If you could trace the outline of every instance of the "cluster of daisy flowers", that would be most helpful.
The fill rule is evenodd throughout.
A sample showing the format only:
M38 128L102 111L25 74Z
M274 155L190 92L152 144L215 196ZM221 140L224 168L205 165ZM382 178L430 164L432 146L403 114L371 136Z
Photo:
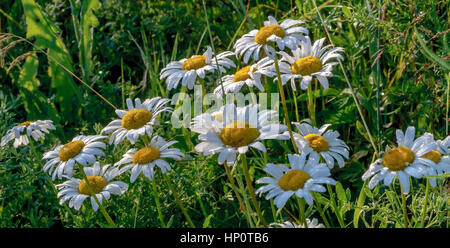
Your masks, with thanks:
M279 113L275 110L262 109L260 105L252 104L240 107L231 102L214 112L201 114L194 117L190 126L191 131L198 134L199 143L194 147L195 151L206 156L217 155L217 163L228 169L241 161L250 193L272 201L278 209L284 208L290 198L295 198L312 206L316 194L322 193L338 182L331 177L331 168L345 168L345 159L349 159L349 147L339 138L340 134L330 128L332 124L325 124L319 127L305 123L292 122L296 130L291 130L291 123L282 124L278 121ZM172 108L167 106L170 100L158 96L142 101L138 98L126 100L127 109L114 111L118 118L112 121L102 129L100 134L75 136L71 141L57 146L43 155L43 171L49 174L52 181L61 180L56 186L60 203L79 210L88 197L93 210L102 209L102 204L113 195L124 195L130 185L116 179L124 175L129 176L129 182L134 184L141 175L152 182L159 170L163 175L171 170L171 162L181 160L185 155L180 149L172 147L177 141L167 141L154 130L165 127L159 120L163 113L173 113ZM333 67L345 58L340 54L345 49L325 44L325 37L312 42L303 21L288 19L280 23L270 16L262 28L253 30L239 38L233 46L234 51L227 51L217 54L208 46L203 54L171 62L160 71L160 79L165 81L169 91L180 86L192 90L196 83L201 83L216 72L225 73L234 67L234 73L221 76L215 83L214 94L220 98L229 93L238 93L246 87L250 89L255 88L263 93L267 77L284 86L289 81L293 91L310 89L314 79L324 89L328 89ZM367 185L372 190L380 181L389 186L397 177L405 194L410 192L410 177L419 178L439 175L450 171L450 136L443 140L435 140L432 134L426 133L415 140L415 129L409 126L404 134L400 129L396 131L397 147L388 147L362 176L362 180L370 180ZM252 149L256 155L268 152L266 140L290 140L294 146L295 154L286 154L288 164L274 164L269 160L261 170L267 175L256 180L261 186L254 192L246 166L246 155ZM52 121L27 121L12 127L1 140L1 147L14 139L14 147L30 144L30 137L37 141L55 128ZM122 143L131 146L116 163L103 165L107 145L115 147ZM269 224L272 227L325 227L316 220L304 218L299 224L289 221ZM264 224L263 217L256 201L252 198L254 206ZM430 185L437 186L436 178L429 178ZM180 206L188 219L185 209ZM233 57L240 62L235 64Z
M151 181L157 166L164 174L172 168L166 160L171 159L180 160L184 155L179 149L170 147L177 141L168 142L154 132L154 127L159 125L158 117L164 112L172 113L172 109L166 106L170 99L156 97L142 102L137 97L134 102L130 99L126 100L128 109L115 111L119 118L110 122L100 133L110 134L109 145L117 145L127 139L134 147L126 152L121 160L112 165L110 164L102 165L101 158L105 156L106 141L109 137L102 135L78 135L68 142L57 146L52 150L44 153L42 158L44 162L43 171L49 174L51 181L66 180L56 186L61 205L67 201L69 206L79 210L84 200L89 198L93 209L97 210L105 200L109 200L112 195L122 195L128 190L128 184L114 179L130 171L130 183L134 182L141 172ZM19 124L10 129L2 139L1 146L5 146L9 141L14 140L14 148L23 145L30 145L29 136L36 140L45 139L45 134L56 129L51 120L27 121ZM139 138L142 142L137 145Z
M263 77L280 80L284 86L289 80L293 91L297 90L296 81L300 81L300 88L305 91L315 77L326 90L329 86L328 77L332 76L332 67L338 63L331 59L343 60L341 47L331 48L331 44L324 46L325 37L312 44L306 28L302 27L303 21L288 19L279 24L273 17L269 17L262 28L253 30L239 38L234 45L234 52L225 52L212 59L210 47L203 55L192 56L191 58L169 63L161 72L161 79L165 79L169 90L177 86L179 81L190 90L196 77L205 78L204 72L211 72L218 70L225 72L224 68L235 67L235 64L225 57L233 55L247 65L237 69L234 74L225 75L219 79L213 93L221 98L228 93L238 93L246 85L250 88L254 87L264 92ZM344 167L344 158L349 158L348 146L338 138L339 132L328 130L329 124L323 126L319 129L305 123L301 124L296 123L299 133L292 134L299 149L299 154L288 154L289 166L269 163L263 170L272 176L259 179L257 183L268 184L255 191L260 194L268 192L266 199L275 198L274 204L281 209L292 195L305 199L308 204L313 204L312 192L325 192L324 184L333 184L337 183L330 177L330 169L337 163L340 167ZM288 127L274 121L279 116L276 110L260 110L258 105L237 106L228 103L218 111L197 116L192 121L191 130L199 134L198 138L201 142L194 149L206 156L218 154L218 163L232 166L236 161L238 155L244 155L251 149L268 152L262 141L269 139L289 140ZM276 65L278 56L280 58L278 78Z
M234 165L238 155L244 155L250 149L268 152L262 141L268 139L288 140L291 135L299 154L288 154L289 165L276 165L269 162L263 170L271 176L257 179L257 184L266 184L255 191L261 195L267 192L266 199L274 198L274 204L279 208L283 208L291 196L302 198L311 206L314 202L312 194L326 191L324 184L335 185L336 181L330 177L331 171L336 165L340 168L345 167L345 159L349 159L349 147L339 137L339 132L329 129L332 124L326 124L318 128L306 123L294 123L298 132L288 131L286 126L272 121L273 117L279 113L275 111L261 110L255 105L239 107L229 103L218 111L199 115L194 118L191 127L192 131L199 134L198 138L201 142L194 149L206 156L218 154L218 164ZM236 58L241 58L246 65L236 69L234 74L228 74L219 79L213 93L221 98L227 93L239 93L245 85L264 91L263 77L281 81L282 85L290 82L292 89L297 92L297 82L302 90L307 90L313 80L317 80L323 89L329 89L329 78L333 76L332 68L345 58L340 54L345 49L325 44L325 37L312 42L308 30L301 26L304 21L288 19L279 24L273 17L269 17L262 28L251 31L237 40L234 46ZM369 189L382 180L388 186L397 175L404 193L409 193L409 175L418 178L425 176L435 176L449 171L448 148L449 139L435 142L432 135L428 133L414 141L414 129L409 127L404 136L401 130L397 130L398 148L388 148L382 157L371 164L369 169L362 177L363 181L373 176L369 183ZM218 69L222 72L227 68L235 66L224 56L232 56L230 52L221 53L216 59L210 59L210 47L203 56L196 56L171 63L161 72L161 79L167 78L168 90L172 89L177 85L179 80L190 89L196 75L204 79L204 71L212 72ZM436 186L436 179L430 178L431 185ZM435 150L437 142L440 148Z

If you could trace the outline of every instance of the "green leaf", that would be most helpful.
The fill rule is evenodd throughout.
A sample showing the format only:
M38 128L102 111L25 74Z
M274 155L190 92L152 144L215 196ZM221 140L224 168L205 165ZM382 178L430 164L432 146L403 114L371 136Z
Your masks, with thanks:
M415 26L414 29L417 39L423 50L424 55L427 55L428 58L433 61L437 63L441 66L442 66L444 70L449 71L450 71L450 65L443 59L438 56L426 46L425 42L422 37L420 33L419 34L417 30Z
M348 7L344 6L342 6L342 10L345 16L350 19L352 18L352 15Z
M369 137L362 124L358 119L356 122L356 127L359 133L368 141L370 141Z
M45 18L39 5L33 0L22 0L27 26L27 33L26 37L35 39L35 46L43 50L48 49L49 64L48 73L51 79L51 85L56 91L56 96L55 100L59 103L61 113L66 120L73 120L75 117L80 115L80 109L77 104L73 102L73 97L76 96L79 103L81 101L81 95L70 74L64 69L61 66L72 72L74 71L72 67L70 55L67 49L61 39L57 34L58 30L55 25Z
M335 188L336 186L336 189L337 197L339 201L344 203L347 202L347 199L345 191L343 188L342 184L339 182L337 182Z
M93 69L91 58L92 57L93 35L93 28L99 25L98 19L96 17L93 12L100 8L101 4L98 0L86 0L82 2L81 10L80 27L80 35L81 35L79 43L81 67L83 71L83 78L85 82L88 82Z
M364 183L360 192L355 208L353 219L353 224L355 228L357 228L359 223L359 220L363 206L364 206L366 195L368 188L366 188L367 181L364 181Z
M39 91L40 82L37 78L39 62L36 55L32 54L26 58L25 62L20 72L17 82L18 87L20 92L23 97L25 110L27 111L27 119L34 120L44 118L53 120L55 123L59 123L59 118L57 114L56 108L52 104L48 102L47 97L43 93Z
M203 224L203 228L206 228L211 227L210 224L210 222L211 218L215 215L211 214L205 219L205 220Z

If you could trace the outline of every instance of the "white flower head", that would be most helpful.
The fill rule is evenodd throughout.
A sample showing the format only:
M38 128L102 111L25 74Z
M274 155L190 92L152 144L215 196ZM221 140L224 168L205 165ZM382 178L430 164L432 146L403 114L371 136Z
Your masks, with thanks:
M81 165L85 165L94 163L97 157L106 155L102 150L106 147L106 143L99 141L106 138L106 136L96 135L85 136L81 135L72 139L72 141L65 144L57 146L54 150L45 153L42 159L49 159L43 167L44 172L47 172L52 175L52 180L55 180L57 176L60 179L65 175L72 178L74 165L77 163Z
M270 227L285 228L305 228L305 225L303 224L298 224L290 221L286 221L282 223L272 223L271 222ZM323 224L319 223L317 219L313 217L312 222L310 219L306 219L307 228L325 228L325 226Z
M233 75L227 75L217 82L218 85L214 91L214 94L219 97L223 97L223 92L228 93L235 93L239 92L242 86L246 85L249 87L257 87L260 91L264 91L264 88L261 82L261 76L264 75L271 77L276 76L270 68L273 64L273 60L267 57L260 60L256 63L242 68Z
M436 148L421 156L421 157L429 160L432 162L427 163L425 169L424 176L435 176L446 173L450 172L450 154L446 153L448 147L450 142L450 139L444 140L443 141L439 140L435 141L433 134L429 133L426 133L418 139L424 139L425 144L436 143ZM428 178L429 182L432 187L436 187L437 185L436 178Z
M187 86L189 90L193 89L197 77L204 78L206 73L215 71L219 69L222 73L226 72L225 68L235 67L234 62L226 57L234 55L234 53L227 51L214 56L211 47L208 46L206 52L202 55L195 55L187 59L185 58L178 61L170 62L166 67L161 70L160 76L160 80L167 78L166 83L169 90L176 88L181 80L182 86Z
M237 153L242 154L246 153L250 147L251 147L266 153L266 149L261 140L272 139L290 139L287 135L283 134L288 128L283 125L274 123L274 119L278 117L278 112L271 110L263 110L259 111L259 105L248 105L244 107L237 107L233 104L227 104L221 110L222 114L216 112L214 116L209 113L202 114L194 118L191 127L192 131L200 134L199 138L202 142L195 147L196 151L202 153L206 156L219 153L218 161L220 165L226 162L230 166L234 163Z
M172 108L164 106L171 100L166 98L156 97L155 98L147 99L142 103L140 99L136 97L134 106L130 97L126 101L128 110L115 110L116 114L121 118L110 122L106 127L102 129L101 133L112 133L110 137L109 144L113 143L116 145L126 138L133 144L143 135L151 135L153 132L153 126L159 124L157 117L163 112L172 112Z
M383 157L378 159L370 165L368 170L362 175L362 180L372 179L369 182L368 187L372 190L381 180L388 187L392 182L396 175L399 180L403 193L406 194L410 192L410 176L417 178L421 178L426 172L428 166L433 166L433 162L434 161L421 157L437 147L434 142L428 143L425 137L421 137L415 140L415 128L411 126L407 128L405 133L398 129L396 131L397 144L398 146L394 148L386 147Z
M162 137L155 135L151 140L149 145L140 149L134 148L127 151L119 162L115 163L115 166L120 166L125 165L120 170L120 174L126 171L131 170L131 175L130 182L133 183L137 178L141 172L150 180L152 180L154 174L154 170L155 166L159 167L163 174L171 170L169 163L164 159L171 159L180 160L184 155L179 149L175 148L168 148L178 141L174 141L166 142Z
M119 181L112 181L115 177L119 175L119 171L117 168L106 165L101 167L99 162L95 162L93 167L85 167L83 168L89 182L100 204L102 205L103 199L109 200L111 195L121 195L128 189L128 185L126 183ZM61 184L55 185L59 191L57 197L62 199L58 202L62 205L64 202L69 201L69 207L79 210L85 199L90 198L92 208L96 211L99 207L93 195L89 189L85 179L82 180L77 178L68 178L70 179Z
M330 170L325 164L321 163L313 157L309 157L308 161L306 161L306 154L298 155L287 154L288 156L290 167L283 165L276 165L269 162L263 170L272 176L270 177L264 177L257 180L256 183L261 184L267 184L257 189L256 193L261 195L264 193L269 193L265 196L267 200L275 197L274 203L278 209L281 209L286 203L290 197L294 195L300 198L304 198L309 205L312 205L314 201L311 192L325 192L326 188L322 184L328 184L335 185L336 181L328 176L331 176Z
M325 51L332 46L330 45L322 46L326 38L318 39L311 47L310 37L306 36L304 41L301 41L300 46L297 48L292 50L292 56L282 50L278 53L283 56L279 63L282 85L286 84L290 79L293 90L296 91L295 79L301 79L300 85L302 90L306 90L314 77L316 77L324 89L329 89L328 79L326 78L333 76L331 68L339 62L329 62L330 59L344 60L343 56L337 53L345 50L341 47L335 47L326 52Z
M300 20L287 19L280 24L271 16L269 16L267 21L264 22L264 26L262 28L253 30L246 34L236 41L234 48L236 54L243 55L243 61L247 64L251 56L256 61L260 59L261 48L263 48L265 53L269 58L274 59L276 52L275 48L272 46L271 42L275 43L278 49L283 50L287 47L292 50L298 46L300 41L304 39L303 34L308 34L308 30L304 27L300 27L304 22Z
M32 137L36 142L40 139L45 139L45 134L49 134L49 130L54 130L56 129L54 125L52 120L39 120L35 121L26 121L21 123L7 131L7 133L2 137L0 146L5 146L9 141L14 140L13 146L16 148L22 145L29 145L29 137Z
M326 124L319 128L314 127L306 123L298 124L300 123L294 123L300 133L293 133L293 135L300 153L308 154L318 160L322 157L331 170L334 166L336 160L340 168L345 166L344 158L348 159L349 155L349 148L344 141L338 139L339 135L338 131L328 130L326 129L332 124Z

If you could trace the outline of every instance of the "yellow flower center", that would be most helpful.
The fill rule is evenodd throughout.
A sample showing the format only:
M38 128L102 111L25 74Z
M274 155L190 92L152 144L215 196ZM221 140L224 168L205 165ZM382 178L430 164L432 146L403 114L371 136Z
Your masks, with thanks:
M383 157L382 161L382 165L388 168L392 171L396 171L403 170L407 167L407 163L412 163L414 160L415 156L413 152L407 147L401 146L399 147L390 149Z
M303 137L308 141L309 145L314 151L319 152L324 152L329 150L329 145L326 139L321 136L322 135L314 134L309 134Z
M26 121L21 123L17 126L19 127L22 126L24 126L28 127L31 123L30 121Z
M303 76L310 75L313 73L318 72L322 69L322 63L320 59L315 57L309 56L298 59L292 66L291 69L294 74L299 74Z
M198 55L200 56L195 56L186 60L182 65L182 70L196 70L206 65L206 56L204 56Z
M151 120L152 114L148 111L144 109L136 109L128 111L124 116L123 116L121 124L123 128L125 128L129 130L131 129L135 129L139 128L143 126Z
M309 178L310 180L310 176L306 171L302 170L293 170L285 174L279 179L278 184L283 190L287 191L291 190L294 191L304 187L304 185Z
M73 141L64 145L59 152L59 159L62 161L66 161L74 157L79 154L82 150L84 148L85 144L83 141Z
M274 24L270 24L272 25L268 25L261 28L255 36L255 42L259 44L263 45L267 43L267 38L274 34L279 37L284 38L286 34L285 33L285 32L281 26Z
M243 122L234 122L227 125L225 127L220 133L219 136L223 143L226 145L238 148L242 146L246 146L254 140L259 137L260 133L257 128L253 127L247 122Z
M251 66L246 66L241 69L234 74L233 81L234 82L244 81L250 78L250 75L248 74ZM257 69L255 66L252 71L253 72L255 72Z
M221 122L223 121L223 113L221 112L219 113L217 113L212 115L215 119L216 121Z
M436 165L437 164L440 162L442 156L439 152L435 150L431 150L431 151L427 153L422 156L424 158L426 158L433 161Z
M107 182L103 177L99 176L87 176L88 181L94 192L96 194L100 193L107 184ZM81 180L83 181L80 181L78 188L79 193L81 194L88 195L92 195L89 189L85 179Z
M145 147L143 148L142 148L135 153L132 159L132 162L135 164L146 164L151 162L159 158L160 156L160 152L158 148L154 147Z

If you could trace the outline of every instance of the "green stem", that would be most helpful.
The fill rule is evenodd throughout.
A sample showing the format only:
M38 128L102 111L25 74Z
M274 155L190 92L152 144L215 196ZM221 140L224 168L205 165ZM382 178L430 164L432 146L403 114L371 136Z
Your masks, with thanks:
M292 91L293 97L295 109L296 121L299 122L300 122L298 107L297 96L295 91L293 89Z
M86 183L90 193L93 198L94 196L94 199L99 207L100 210L103 215L111 228L117 228L117 226L106 211L102 205L99 201L93 189L83 168L80 169L80 170Z
M425 198L422 210L421 217L421 226L419 226L423 228L425 225L425 218L428 202L429 189L430 187L429 179L427 179L425 194Z
M316 126L315 109L315 98L314 93L312 90L312 85L311 87L312 81L308 86L307 90L308 100L308 109L310 118L312 122L313 126Z
M283 86L282 84L280 71L278 61L277 55L275 55L275 67L277 75L277 81L281 98L283 109L285 115L285 119L288 129L290 137L291 140L294 148L295 153L298 153L298 149L295 141L293 135L291 124L288 113L285 96Z
M139 185L138 189L138 193L139 195L138 200L136 204L135 216L133 226L133 228L136 228L137 222L137 218L140 205L142 198L142 182L140 182Z
M241 154L242 162L244 173L245 178L253 204L254 205L261 222L263 223L264 227L268 227L267 223L264 218L258 202L256 198L255 193L250 176L248 170L246 154Z
M235 194L238 200L240 208L246 206L243 201L236 186L232 177L231 172L228 166L225 162L224 164L224 168L225 168L228 179L230 182L231 187ZM247 209L246 207L244 213L247 220L251 227L253 227L252 221L251 221L249 213L246 211Z
M334 194L333 190L332 189L330 184L327 184L327 188L330 196L330 205L338 220L340 227L345 228L345 224L342 217L337 209L337 205L335 201Z
M317 196L315 193L312 194L314 199L315 204L314 205L317 209L326 227L329 228L331 227L328 221L328 220L325 215Z
M401 196L402 206L404 221L404 227L407 228L409 227L407 213L407 209L405 195L403 192L403 190L400 184Z
M249 216L252 218L254 225L253 223L253 227L251 223L249 224L254 228L256 223L257 225L257 221L256 217L252 214L254 212L249 202L241 176L240 167L238 166L234 168L236 168L238 169L236 177L236 180L238 184L240 192L241 192L243 198L245 210L248 216Z
M309 228L308 227L306 220L305 207L305 203L303 198L297 198L298 203L299 207L300 215L300 219L305 228Z
M273 199L274 198L270 199L270 204L273 217L273 222L275 222L276 224L277 220L277 216L275 206L273 202Z
M161 227L165 228L166 226L164 221L164 217L163 216L161 207L160 202L158 195L157 186L156 188L155 176L152 181L152 188L153 194L157 208L158 216L158 218L161 224Z
M189 224L192 228L195 228L195 226L192 221L187 211L183 205L181 201L177 192L171 182L169 178L166 174L163 174L163 176L171 191L174 196L176 201L186 218Z

